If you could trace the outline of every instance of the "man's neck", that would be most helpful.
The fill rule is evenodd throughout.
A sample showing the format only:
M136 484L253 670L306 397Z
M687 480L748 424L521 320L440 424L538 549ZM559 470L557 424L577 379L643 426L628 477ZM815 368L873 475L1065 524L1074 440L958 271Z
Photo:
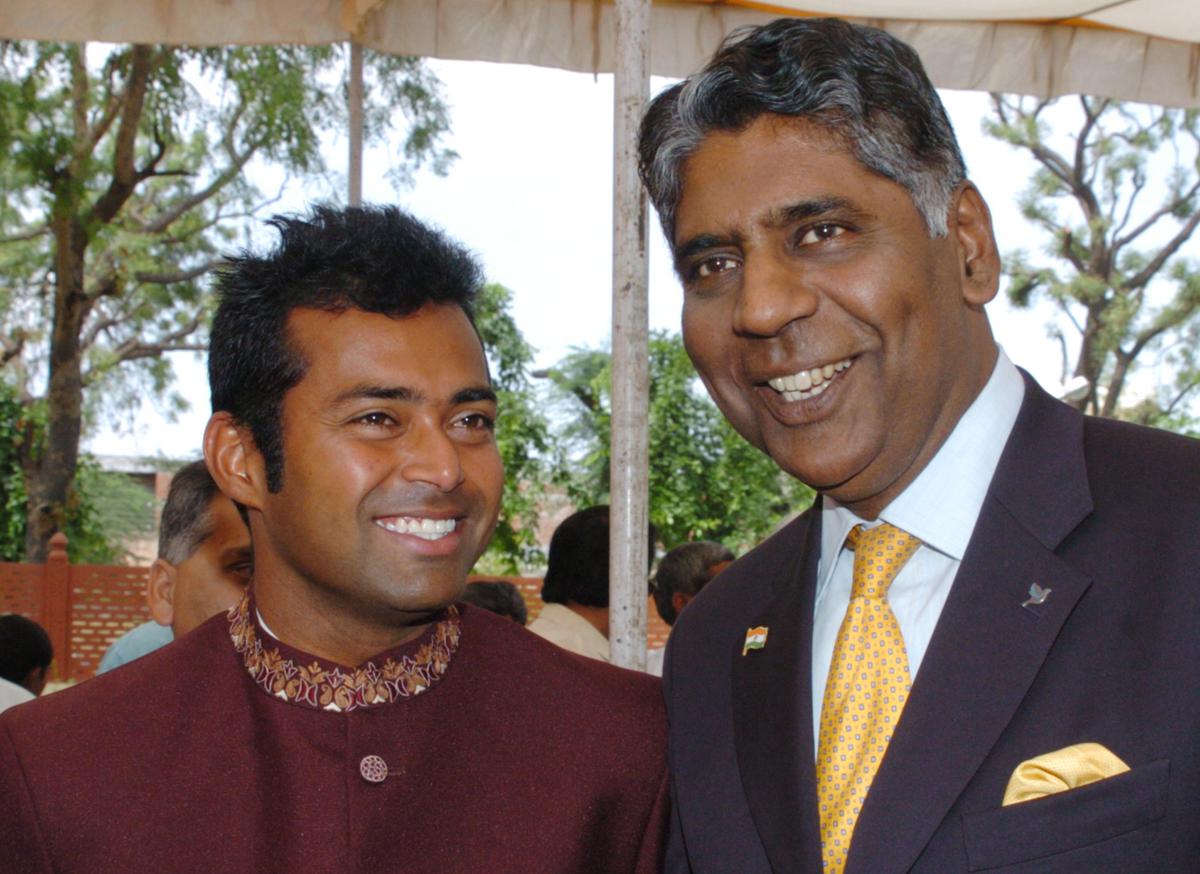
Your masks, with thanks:
M256 575L254 583L255 605L263 622L280 642L326 661L349 667L356 667L383 653L418 637L429 625L433 614L427 613L390 617L396 620L394 624L375 621L348 611L344 603L324 603L331 599L282 591Z
M586 620L594 627L607 639L609 635L609 608L583 605L570 601L565 606Z

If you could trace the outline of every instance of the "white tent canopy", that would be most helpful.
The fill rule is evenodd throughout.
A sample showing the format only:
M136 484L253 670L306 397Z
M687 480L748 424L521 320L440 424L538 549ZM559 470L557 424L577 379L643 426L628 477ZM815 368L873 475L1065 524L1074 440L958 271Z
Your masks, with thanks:
M1020 92L1047 97L1075 91L1180 106L1200 106L1200 2L1177 0L1130 0L1104 4L1082 0L979 0L969 5L949 0L777 0L770 3L654 2L649 20L651 72L679 77L697 69L731 28L787 15L837 14L883 27L917 48L933 80L939 87ZM6 0L0 8L0 36L29 39L190 44L269 43L331 43L355 38L367 47L393 53L443 58L524 63L590 72L610 72L616 63L614 5L598 0Z

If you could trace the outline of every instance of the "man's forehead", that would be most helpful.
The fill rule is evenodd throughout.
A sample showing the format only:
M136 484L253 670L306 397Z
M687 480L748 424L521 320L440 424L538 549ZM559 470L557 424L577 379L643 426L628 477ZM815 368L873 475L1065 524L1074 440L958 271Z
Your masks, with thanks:
M429 301L410 311L390 313L378 312L351 306L331 308L315 307L296 307L289 311L285 325L285 336L295 351L302 355L328 340L330 333L386 331L394 336L405 333L416 343L429 331L430 318L438 319L442 327L460 335L453 346L483 350L482 340L472 320L463 307L456 303ZM329 350L335 353L345 351L345 346L331 344Z
M289 340L302 365L303 375L289 391L316 383L328 402L337 404L356 397L370 396L380 399L430 399L448 397L465 389L489 388L490 378L482 341L463 307L453 303L427 303L413 312L400 315L377 313L355 308L333 311L297 307L289 316Z
M737 130L717 130L708 134L682 164L680 197L676 219L675 244L685 243L695 233L720 233L728 228L706 226L718 216L735 224L753 219L756 224L777 225L836 208L857 209L853 195L842 183L859 173L874 176L847 146L844 139L805 119L766 115ZM832 167L842 171L835 177L828 172ZM698 214L703 226L692 226ZM754 191L752 201L741 195ZM748 211L747 215L735 215L738 210Z
M852 143L844 134L821 119L804 116L790 116L764 112L737 127L709 129L696 143L682 163L682 181L686 184L690 165L695 155L702 151L725 150L736 151L747 138L748 133L758 138L769 139L791 148L816 150L827 153L842 153L857 161L857 156Z

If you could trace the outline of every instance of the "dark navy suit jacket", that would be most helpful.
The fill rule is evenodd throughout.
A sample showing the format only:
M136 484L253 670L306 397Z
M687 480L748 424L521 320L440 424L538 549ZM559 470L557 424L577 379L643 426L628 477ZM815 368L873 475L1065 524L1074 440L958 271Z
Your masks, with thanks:
M1125 874L1200 871L1200 442L1162 432L1084 416L1047 395L1027 377L1026 397L894 736L858 819L845 874L1075 872ZM670 872L821 872L816 796L810 662L814 595L820 548L820 513L810 511L729 568L683 613L670 639L665 674L675 807L667 860ZM1001 805L1007 781L1019 762L1088 740L1103 745L1129 765L1130 772L1060 794L1007 807ZM768 626L767 646L741 654L747 628ZM1022 606L1033 583L1052 591L1041 606Z

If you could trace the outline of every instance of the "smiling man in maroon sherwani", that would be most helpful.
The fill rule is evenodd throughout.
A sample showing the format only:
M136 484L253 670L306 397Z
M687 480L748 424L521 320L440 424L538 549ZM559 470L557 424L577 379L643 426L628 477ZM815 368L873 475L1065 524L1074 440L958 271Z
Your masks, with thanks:
M466 252L397 209L319 210L309 220L277 219L283 242L270 255L235 258L223 273L209 359L214 411L205 435L205 459L219 485L245 512L251 529L255 571L249 593L237 607L135 665L6 716L0 726L0 837L5 871L557 872L657 870L665 825L665 724L656 680L563 652L504 619L456 602L496 523L504 475L493 432L498 403L470 312L480 273Z

